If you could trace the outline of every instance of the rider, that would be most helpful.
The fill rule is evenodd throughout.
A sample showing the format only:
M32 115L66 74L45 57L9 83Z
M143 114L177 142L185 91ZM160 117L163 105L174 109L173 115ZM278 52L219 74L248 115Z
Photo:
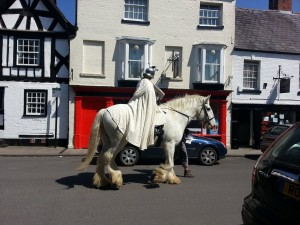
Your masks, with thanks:
M147 68L143 74L142 78L139 82L136 90L133 96L130 100L128 104L131 109L134 116L134 123L131 123L130 130L128 134L128 139L133 140L131 143L137 145L141 150L145 149L150 145L154 145L154 125L156 124L155 117L156 113L160 113L161 109L157 105L157 94L159 99L159 100L164 96L164 92L151 82L156 70L154 66L153 67Z

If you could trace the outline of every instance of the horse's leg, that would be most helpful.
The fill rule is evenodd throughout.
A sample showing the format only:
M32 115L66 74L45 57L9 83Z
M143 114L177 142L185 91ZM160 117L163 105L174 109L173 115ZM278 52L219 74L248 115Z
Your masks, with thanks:
M110 186L110 182L105 175L105 160L104 155L108 150L111 145L109 137L105 129L103 124L100 125L100 126L102 142L102 148L100 149L97 161L97 164L96 171L93 178L93 184L98 188L103 188L109 186Z
M109 152L106 156L108 160L107 167L107 168L110 178L111 183L114 187L114 185L117 187L121 187L123 184L122 172L119 170L115 162L115 159L117 155L124 147L127 143L126 139L122 137L118 144L115 145L117 146L112 146L110 153Z
M167 168L168 173L167 178L167 183L174 184L180 184L181 182L180 178L176 176L174 169L174 161L175 147L175 143L166 143L164 150L165 149L166 158L165 165L168 169Z
M98 188L103 188L111 185L110 181L106 178L105 173L105 164L104 153L107 151L108 147L104 145L103 146L100 152L97 160L97 164L96 171L93 178L93 184Z
M125 138L122 136L124 136L119 130L116 123L114 121L109 113L105 113L102 119L106 122L102 124L105 130L106 136L108 139L109 145L106 151L104 153L103 151L103 156L100 162L100 164L104 166L107 170L109 175L109 179L111 186L115 185L120 188L123 184L122 174L121 172L117 167L114 160L118 152L125 146L127 142Z
M159 167L155 169L154 173L154 177L153 181L159 183L159 182L163 182L173 184L179 184L182 182L181 181L176 175L174 171L174 160L175 144L173 143L164 143L163 147L165 151L166 160L164 164L163 164Z

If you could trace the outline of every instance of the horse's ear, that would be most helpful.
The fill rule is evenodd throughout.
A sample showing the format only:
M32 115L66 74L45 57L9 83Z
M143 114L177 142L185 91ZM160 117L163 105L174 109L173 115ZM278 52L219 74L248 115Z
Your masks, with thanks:
M206 104L210 99L211 95L208 95L206 98Z

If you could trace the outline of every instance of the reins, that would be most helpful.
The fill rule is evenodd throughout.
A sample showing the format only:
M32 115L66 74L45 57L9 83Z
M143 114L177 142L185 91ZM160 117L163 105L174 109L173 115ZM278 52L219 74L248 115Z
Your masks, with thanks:
M193 117L179 111L167 105L166 106L163 102L162 106L163 105L169 109L182 115L188 118L188 121L190 118L194 118Z
M167 109L171 110L177 113L186 117L187 117L188 120L190 120L190 118L198 118L198 117L201 113L204 108L206 109L205 106L205 104L202 104L202 107L200 111L197 115L193 117L194 116L190 116L173 108L169 106L164 103L161 105L165 105L163 106L167 107ZM206 123L210 123L209 122L214 119L214 117L210 118L209 117L208 112L205 110L204 110L206 114L206 118L207 116L206 120L200 120L200 119L198 120Z

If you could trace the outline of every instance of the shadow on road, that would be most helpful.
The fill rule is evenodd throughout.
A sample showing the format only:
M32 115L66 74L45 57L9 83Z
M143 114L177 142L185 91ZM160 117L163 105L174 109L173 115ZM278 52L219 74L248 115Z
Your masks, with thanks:
M68 187L66 188L69 189L76 187L74 186L82 186L88 188L96 188L92 185L94 173L90 172L84 172L86 173L81 173L77 175L65 177L56 180L57 183ZM148 184L148 180L149 181L152 174L152 170L133 170L138 172L140 173L130 174L124 174L123 172L123 183L124 185L132 183ZM116 188L112 188L112 190L114 189Z
M251 160L256 160L261 156L259 155L245 155L244 157Z
M147 183L152 175L152 170L133 170L140 173L138 174L124 174L123 172L123 180L124 184L137 183L143 184Z
M68 189L74 188L75 185L82 186L89 188L93 188L92 182L94 174L90 172L84 172L86 173L81 173L77 175L65 177L61 178L56 180L56 182L62 185L64 185L68 187Z

